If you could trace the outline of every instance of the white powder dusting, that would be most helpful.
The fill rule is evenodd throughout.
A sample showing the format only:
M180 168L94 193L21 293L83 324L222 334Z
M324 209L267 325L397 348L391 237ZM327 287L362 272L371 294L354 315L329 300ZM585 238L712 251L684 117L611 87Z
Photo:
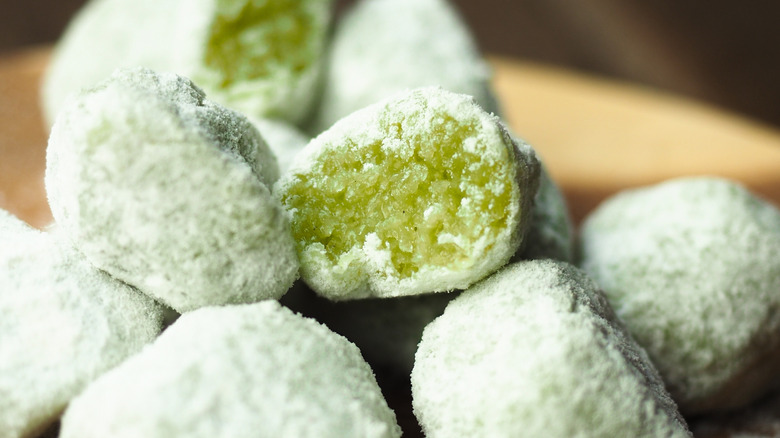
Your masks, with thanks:
M159 71L173 72L191 78L204 88L215 101L256 117L277 117L293 122L300 122L307 116L317 95L331 17L332 0L270 0L266 2L203 0L92 0L83 7L69 25L57 46L43 84L43 98L48 120L52 122L64 106L68 96L95 85L109 76L115 69L141 66ZM214 64L213 59L222 59L220 67ZM268 51L273 46L277 52ZM213 36L220 31L225 34Z
M582 229L582 265L601 285L618 313L639 343L646 348L684 412L692 413L733 408L743 405L768 390L777 379L775 370L780 362L777 352L780 341L780 211L735 183L715 178L698 177L673 180L656 186L624 192L608 200L588 217Z
M247 302L282 296L297 277L298 266L288 221L277 201L272 198L268 186L279 176L276 161L256 130L244 117L205 99L202 91L180 76L156 73L143 69L118 70L109 80L79 96L60 115L52 130L47 155L46 188L53 215L65 234L95 265L181 312L207 305Z
M153 340L162 328L163 308L148 297L92 267L81 255L61 242L57 235L44 234L27 226L0 209L0 330L0 435L9 438L36 436L57 419L71 398L75 396L90 382Z
M84 391L69 407L63 419L61 438L122 437L168 438L174 436L207 437L391 438L400 436L400 430L377 385L372 372L354 345L313 320L296 315L272 301L248 305L204 308L185 314L162 334L154 344L105 375Z
M466 291L448 305L443 314L426 327L416 355L412 378L413 402L415 413L427 437L582 437L628 436L633 437L689 437L686 426L644 351L627 335L596 285L580 271L565 263L543 260L512 264Z

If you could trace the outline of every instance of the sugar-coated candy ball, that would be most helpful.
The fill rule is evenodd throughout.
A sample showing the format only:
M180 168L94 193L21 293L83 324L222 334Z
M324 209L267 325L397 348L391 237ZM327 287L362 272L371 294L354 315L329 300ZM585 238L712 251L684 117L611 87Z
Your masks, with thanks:
M275 158L253 126L243 116L206 99L203 92L187 79L171 74L160 74L141 68L118 71L99 86L82 94L60 114L52 130L47 152L46 189L55 220L72 242L96 266L181 312L207 305L249 302L282 296L297 278L298 265L288 219L268 188L279 175Z
M610 437L689 437L686 425L644 350L627 334L596 285L574 266L551 260L534 260L512 264L464 292L447 306L443 314L425 328L416 356L411 378L414 411L427 437Z
M93 383L70 405L63 418L61 438L143 437L147 438L206 437L392 438L401 436L394 414L388 407L370 369L354 345L315 321L292 313L273 300L254 304L203 308L184 314L151 345Z
M468 96L449 92L436 86L404 92L353 113L311 141L297 157L291 168L274 187L275 193L289 212L301 266L301 276L312 289L330 299L402 296L465 288L501 267L520 247L529 224L535 195L539 184L539 164L531 147L514 141L496 116L487 113Z
M114 69L140 66L160 71L174 72L191 78L219 103L255 117L277 117L293 122L301 122L309 113L317 95L332 13L332 0L92 0L83 7L69 25L56 47L43 86L44 107L50 122L61 111L69 95L93 86L111 74Z
M603 288L609 300L634 337L647 350L684 414L732 409L748 403L768 390L778 380L777 371L780 360L780 252L780 211L734 182L713 177L692 177L672 180L655 186L626 191L607 200L585 220L581 233L581 265Z
M93 380L153 340L162 328L163 307L145 295L93 267L80 254L63 242L58 233L50 234L33 229L0 209L0 337L0 436L7 438L36 437L56 420L69 401Z

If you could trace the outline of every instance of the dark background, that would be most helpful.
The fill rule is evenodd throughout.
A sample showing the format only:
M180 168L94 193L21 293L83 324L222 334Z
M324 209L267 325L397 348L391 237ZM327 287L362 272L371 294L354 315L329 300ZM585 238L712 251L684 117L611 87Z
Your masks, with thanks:
M472 28L483 52L547 63L614 78L622 79L702 100L780 127L780 31L777 22L780 17L780 2L769 0L728 1L658 0L452 0ZM83 4L85 0L0 0L0 54L37 44L48 44L56 40L71 15ZM342 0L338 2L341 8L352 1Z

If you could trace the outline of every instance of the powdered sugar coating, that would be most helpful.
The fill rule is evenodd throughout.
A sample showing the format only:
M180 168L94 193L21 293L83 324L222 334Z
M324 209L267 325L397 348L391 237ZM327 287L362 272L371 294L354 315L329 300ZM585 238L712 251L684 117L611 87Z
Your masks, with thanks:
M211 98L227 106L257 117L279 117L297 123L308 114L317 94L331 16L332 0L269 0L264 2L215 0L91 0L73 19L56 48L44 82L43 95L47 117L51 123L64 106L68 96L93 86L107 77L117 68L145 67L160 71L173 72L191 78L208 92Z
M470 95L488 112L498 112L497 103L489 87L490 70L481 57L469 29L447 0L363 0L356 3L337 24L326 66L323 95L310 130L313 134L324 131L341 118L359 109L407 89L429 86L440 86L450 91Z
M154 344L99 379L71 404L63 418L61 438L124 437L166 438L175 437L256 437L379 438L401 436L393 412L387 407L370 369L355 346L314 321L294 314L272 300L257 304L201 309L185 314L162 334Z
M71 398L77 395L88 383L138 350L156 337L162 327L162 307L148 297L92 267L81 255L61 242L57 237L34 230L0 209L0 331L0 436L11 438L36 436L57 419Z
M639 343L647 349L683 412L692 413L733 408L745 404L768 389L777 378L776 371L780 358L776 352L780 343L780 266L780 211L735 183L717 178L699 177L673 180L659 185L625 192L608 200L587 218L582 229L582 265L602 286L615 309Z
M281 296L297 277L298 264L287 219L267 188L279 174L272 154L247 119L204 98L204 93L185 78L143 69L119 70L110 79L76 99L59 117L52 130L47 154L46 187L53 215L65 234L95 265L181 312L208 305L257 301Z
M313 140L298 155L290 171L280 179L273 190L290 213L301 265L301 277L319 294L332 299L402 296L465 288L502 266L520 247L528 226L539 177L539 164L532 149L528 145L515 143L497 117L486 113L470 97L431 87L405 92L353 113Z
M594 283L580 271L565 263L543 260L512 264L466 291L450 303L443 314L426 327L416 356L412 379L413 402L416 415L427 437L502 437L533 436L556 437L587 436L676 437L689 436L685 424L644 351L627 335Z

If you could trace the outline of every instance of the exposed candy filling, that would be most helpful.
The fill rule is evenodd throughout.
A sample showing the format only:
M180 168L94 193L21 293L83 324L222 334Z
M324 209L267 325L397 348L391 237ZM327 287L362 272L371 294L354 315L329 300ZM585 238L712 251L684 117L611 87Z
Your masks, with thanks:
M227 88L237 82L246 81L262 77L275 76L283 72L299 72L307 68L315 57L317 40L312 34L317 32L319 27L313 14L312 8L305 7L300 0L242 0L217 0L217 13L212 25L205 55L205 65L217 72L220 79L217 85L222 88Z
M517 211L511 211L518 206L515 170L508 151L503 150L500 159L490 160L478 152L466 152L463 143L476 142L477 121L466 125L443 113L432 130L424 132L403 132L400 123L384 122L385 140L359 146L348 138L346 148L330 148L320 156L311 172L297 176L296 183L287 190L282 199L289 209L295 209L292 227L300 254L323 248L332 263L349 264L350 250L366 245L389 254L389 264L395 272L387 273L402 278L407 278L425 266L467 269L482 253L477 248L489 249L496 237L505 231ZM401 148L382 147L385 142L400 142ZM470 151L484 150L481 144Z

